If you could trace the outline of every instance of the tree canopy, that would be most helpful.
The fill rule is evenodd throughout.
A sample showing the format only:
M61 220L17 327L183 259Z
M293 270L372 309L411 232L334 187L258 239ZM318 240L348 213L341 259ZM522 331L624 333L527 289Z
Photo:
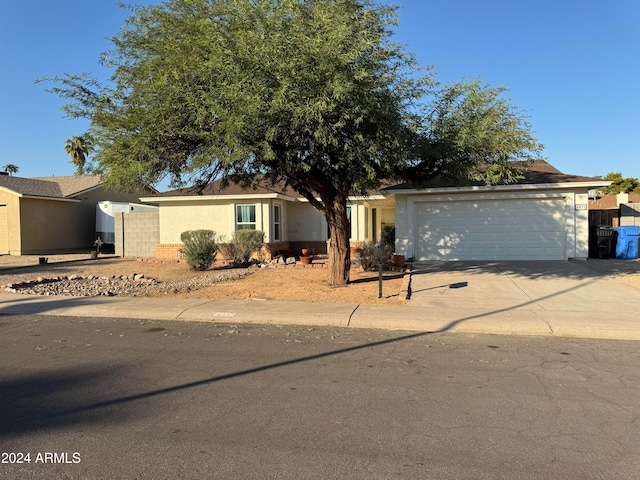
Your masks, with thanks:
M88 155L92 152L94 148L92 139L88 134L83 136L75 136L65 141L65 151L71 156L71 162L77 167L76 175L81 175L83 174Z
M52 91L70 100L65 112L72 117L85 116L91 120L90 135L96 140L95 168L112 188L126 188L143 182L154 184L169 174L175 187L187 184L203 186L216 177L248 185L254 181L281 182L297 191L326 216L330 231L329 283L338 285L349 280L349 242L346 203L350 193L365 194L385 180L407 181L420 185L437 176L463 181L479 180L492 184L514 181L523 170L525 161L536 157L541 150L522 112L503 96L504 90L475 81L461 81L441 87L432 70L421 68L403 46L391 41L397 21L396 8L365 0L170 0L157 6L132 7L132 14L118 35L112 38L113 50L102 55L103 64L114 69L109 83L103 86L87 75L58 77Z
M610 172L603 179L613 181L608 187L604 187L600 190L602 194L607 195L611 194L615 195L619 193L627 193L640 194L640 180L632 177L623 177L620 172Z
M17 165L9 163L10 164L7 164L3 167L4 171L10 175L10 176L18 172L19 171L19 167Z

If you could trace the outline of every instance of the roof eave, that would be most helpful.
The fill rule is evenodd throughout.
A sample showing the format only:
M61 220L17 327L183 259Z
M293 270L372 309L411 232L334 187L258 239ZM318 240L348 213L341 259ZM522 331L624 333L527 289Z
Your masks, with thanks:
M26 199L46 200L55 201L60 201L65 202L78 203L82 201L78 199L77 199L62 197L52 197L32 195L20 194L19 196Z
M253 194L217 195L185 195L149 197L140 197L140 202L160 203L165 202L188 201L196 201L201 202L210 201L241 200L245 201L255 199L280 199L290 201L296 201L297 199L282 194L274 193L268 194Z
M413 194L436 193L449 193L454 192L458 193L471 192L494 191L540 190L555 189L596 188L610 185L611 181L602 181L590 182L569 182L549 183L527 184L513 184L505 185L483 186L445 187L441 187L417 189L388 188L384 190L389 194Z

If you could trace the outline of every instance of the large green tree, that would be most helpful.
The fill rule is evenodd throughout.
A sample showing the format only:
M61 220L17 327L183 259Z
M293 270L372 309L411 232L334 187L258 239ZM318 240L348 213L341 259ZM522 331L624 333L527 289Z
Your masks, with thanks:
M601 189L601 193L607 195L609 194L628 193L640 194L640 180L632 177L623 177L620 172L610 172L603 179L613 181L610 185Z
M391 41L397 21L396 9L367 0L170 0L157 6L135 7L122 30L112 40L113 50L102 55L103 64L114 69L110 81L104 86L87 76L59 76L53 91L70 100L65 109L70 117L85 116L91 120L90 132L98 147L94 157L109 186L124 188L138 185L141 180L153 184L170 174L174 186L188 184L202 186L219 176L236 183L283 182L301 194L326 217L330 232L328 281L335 286L348 282L350 269L347 200L351 193L365 194L385 180L404 180L419 184L441 175L461 182L479 180L489 183L511 182L522 172L523 161L535 157L540 149L523 114L503 95L503 90L471 80L440 87L431 70L420 68L402 46Z

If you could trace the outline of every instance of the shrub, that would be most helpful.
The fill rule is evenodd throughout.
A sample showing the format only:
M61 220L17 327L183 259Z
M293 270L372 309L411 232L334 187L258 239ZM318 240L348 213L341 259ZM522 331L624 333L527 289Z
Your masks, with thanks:
M395 249L395 226L391 225L385 225L382 230L382 237L381 239L384 244L389 246L393 249Z
M393 251L393 247L389 245L384 244L384 255L382 259L374 257L374 251L375 243L370 241L363 243L360 250L360 264L365 271L369 271L375 268L377 269L382 261L383 265L389 262L391 254Z
M367 242L365 242L361 245L359 258L361 266L365 271L369 271L379 264L373 254L375 244L370 241Z
M257 230L239 230L234 232L233 237L233 242L235 246L235 260L239 263L247 263L255 251L261 248L264 242L264 232Z
M264 232L257 230L239 230L234 232L233 237L228 247L224 247L228 250L228 253L232 254L234 263L240 264L244 264L248 263L253 253L261 248L264 242Z
M211 266L214 262L217 249L215 239L215 232L211 230L190 230L181 233L180 238L184 245L182 252L185 256L190 269L200 271L205 270Z

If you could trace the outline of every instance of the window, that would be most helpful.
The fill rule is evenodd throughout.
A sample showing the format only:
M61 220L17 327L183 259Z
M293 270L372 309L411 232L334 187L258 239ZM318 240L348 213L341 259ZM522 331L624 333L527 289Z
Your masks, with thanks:
M273 241L281 241L281 236L280 232L281 230L281 222L280 218L281 214L281 210L279 205L273 205Z
M256 230L256 205L236 205L236 230Z

